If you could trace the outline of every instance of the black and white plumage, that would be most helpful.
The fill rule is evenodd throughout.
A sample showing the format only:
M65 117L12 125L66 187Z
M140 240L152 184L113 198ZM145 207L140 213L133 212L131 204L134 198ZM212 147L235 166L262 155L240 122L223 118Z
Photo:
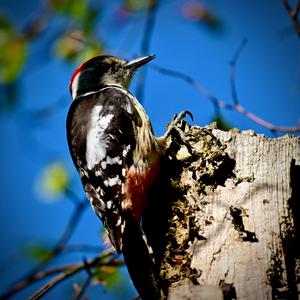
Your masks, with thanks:
M67 120L67 132L69 145L73 161L79 172L85 190L93 208L103 222L112 243L119 253L122 248L122 233L125 225L123 215L129 200L125 198L130 194L130 188L126 186L126 176L130 171L131 166L136 167L136 177L145 172L151 167L158 163L158 155L154 156L155 163L151 161L149 165L145 158L141 157L135 164L138 148L145 147L145 143L153 138L151 127L145 128L147 120L142 120L136 106L136 99L129 92L118 86L111 85L103 88L93 94L75 99L70 108ZM131 211L140 219L143 203L134 203ZM159 150L152 146L146 151L153 159L153 152ZM142 145L137 145L139 132L143 131ZM130 199L136 201L142 201L145 199Z
M70 90L73 100L68 113L66 126L68 143L73 162L79 173L86 194L94 210L102 221L111 241L117 252L123 252L126 264L132 280L142 299L156 300L161 298L157 275L157 271L149 253L149 249L144 240L140 224L142 214L147 205L147 193L158 175L160 166L160 157L164 151L165 138L155 138L152 129L150 122L144 110L138 101L127 89L131 78L137 68L152 60L155 56L147 56L127 62L111 56L99 56L89 60L77 68L72 77L70 84Z

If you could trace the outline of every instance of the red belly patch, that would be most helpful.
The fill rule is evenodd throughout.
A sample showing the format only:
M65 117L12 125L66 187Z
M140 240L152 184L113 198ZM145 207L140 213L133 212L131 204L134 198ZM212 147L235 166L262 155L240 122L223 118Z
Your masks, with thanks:
M135 218L139 223L144 210L147 206L147 193L149 189L152 185L157 177L159 173L160 167L160 162L158 159L151 167L145 168L146 170L142 171L137 169L133 166L126 170L126 177L124 189L124 197L122 203L122 207L123 211L130 212Z

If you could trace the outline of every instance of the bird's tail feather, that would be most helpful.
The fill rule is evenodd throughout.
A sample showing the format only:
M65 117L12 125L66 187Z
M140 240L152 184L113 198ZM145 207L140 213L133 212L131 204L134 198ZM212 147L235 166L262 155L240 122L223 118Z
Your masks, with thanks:
M157 273L154 262L151 256L151 251L148 246L143 237L143 232L139 225L132 215L126 216L125 227L123 235L123 248L122 250L127 268L134 285L136 288L140 296L144 300L158 300L162 299L161 290L159 286L159 282Z

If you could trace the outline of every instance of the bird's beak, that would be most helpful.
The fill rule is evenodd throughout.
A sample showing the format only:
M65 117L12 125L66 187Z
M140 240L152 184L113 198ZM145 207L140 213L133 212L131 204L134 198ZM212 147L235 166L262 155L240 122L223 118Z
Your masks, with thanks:
M149 62L155 58L155 55L147 55L149 56L140 57L127 62L125 65L125 68L136 69Z

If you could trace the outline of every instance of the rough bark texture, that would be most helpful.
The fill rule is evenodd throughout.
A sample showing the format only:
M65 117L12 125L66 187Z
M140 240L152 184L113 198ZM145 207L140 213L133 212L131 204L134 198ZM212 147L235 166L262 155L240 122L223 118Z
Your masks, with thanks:
M145 231L149 235L165 286L169 291L169 299L222 299L217 289L222 289L224 299L298 299L300 287L300 250L299 246L300 206L300 138L289 136L277 138L267 138L262 135L257 135L252 131L243 131L233 130L225 132L210 127L204 128L186 126L185 131L188 142L192 147L194 153L190 154L185 146L179 148L173 140L169 148L178 159L165 162L161 178L153 191L150 210L151 219L145 218ZM199 289L199 285L205 288Z

